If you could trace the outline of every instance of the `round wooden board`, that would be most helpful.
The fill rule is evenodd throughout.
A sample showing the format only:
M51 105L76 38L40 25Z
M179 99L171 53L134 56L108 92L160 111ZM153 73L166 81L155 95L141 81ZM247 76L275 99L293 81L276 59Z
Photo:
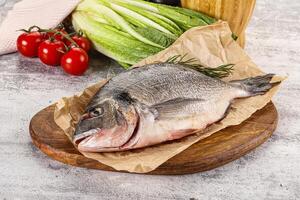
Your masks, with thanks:
M278 119L278 114L273 103L270 103L262 109L253 114L248 120L237 126L230 127L218 132L207 138L200 141L181 153L170 159L155 170L148 174L166 175L187 174L209 170L225 164L241 157L261 144L271 136L276 127ZM39 112L32 118L29 128L33 143L43 152L50 157L63 163L81 167L111 171L117 171L112 168L96 161L85 157L77 151L63 132L56 124L53 119L54 105L52 105Z

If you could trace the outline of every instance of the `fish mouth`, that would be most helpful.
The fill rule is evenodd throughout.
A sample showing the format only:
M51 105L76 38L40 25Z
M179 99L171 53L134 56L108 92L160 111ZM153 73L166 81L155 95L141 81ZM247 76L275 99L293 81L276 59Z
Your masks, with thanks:
M79 145L80 142L89 137L97 134L101 132L101 129L99 128L94 128L96 129L92 129L88 131L82 133L78 135L75 135L73 139L73 142L77 145Z
M121 150L121 148L131 140L137 130L139 120L138 115L128 122L127 121L115 127L108 129L95 128L85 132L81 133L80 135L74 136L73 142L77 145L79 151L86 152L108 152Z

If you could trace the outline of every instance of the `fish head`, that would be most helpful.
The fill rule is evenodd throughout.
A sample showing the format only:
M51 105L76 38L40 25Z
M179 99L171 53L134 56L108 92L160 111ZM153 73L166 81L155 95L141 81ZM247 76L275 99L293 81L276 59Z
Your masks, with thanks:
M86 111L82 116L78 124L77 125L73 139L73 142L78 145L78 149L82 151L89 152L105 151L105 149L119 148L127 142L129 141L137 125L138 119L138 115L135 110L134 106L122 100L114 99L106 99L106 100L91 104L86 110Z

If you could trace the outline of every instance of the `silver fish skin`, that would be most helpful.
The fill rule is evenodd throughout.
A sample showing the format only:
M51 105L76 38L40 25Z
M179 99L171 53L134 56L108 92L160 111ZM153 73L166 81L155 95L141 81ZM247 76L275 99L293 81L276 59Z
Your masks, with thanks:
M106 152L121 151L145 147L180 138L193 134L204 129L208 126L224 118L233 100L237 98L244 98L257 95L261 95L274 86L270 82L274 75L272 74L234 81L227 83L219 79L209 77L194 70L178 64L162 63L147 65L139 68L135 68L120 74L113 78L104 86L99 90L97 94L93 97L80 121L77 125L73 140L78 146L79 150L85 152Z

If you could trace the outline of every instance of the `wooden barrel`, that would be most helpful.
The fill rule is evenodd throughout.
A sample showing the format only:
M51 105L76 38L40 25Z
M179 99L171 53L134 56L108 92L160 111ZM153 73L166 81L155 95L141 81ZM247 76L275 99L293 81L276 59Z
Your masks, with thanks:
M232 32L238 36L238 42L243 48L245 44L245 30L252 15L256 1L257 0L181 0L182 6L191 9L195 10L200 11L216 18L224 20L228 22L231 28Z

